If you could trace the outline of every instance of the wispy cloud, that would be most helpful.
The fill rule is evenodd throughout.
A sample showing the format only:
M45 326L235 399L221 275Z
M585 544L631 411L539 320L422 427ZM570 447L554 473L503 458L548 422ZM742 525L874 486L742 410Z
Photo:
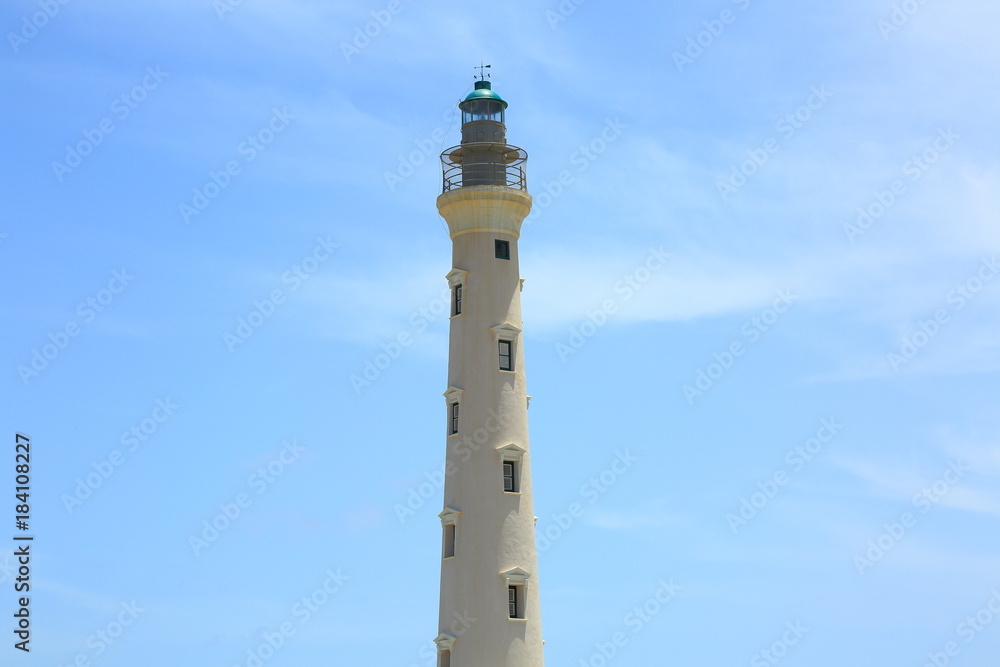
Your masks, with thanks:
M997 482L1000 478L1000 444L957 438L946 431L932 435L932 448L941 455L935 457L925 454L918 456L912 455L905 460L895 457L873 455L865 457L837 454L831 457L833 463L863 481L871 495L889 500L910 503L919 497L936 506L971 512L1000 515L1000 491Z
M667 526L675 526L683 524L685 520L674 512L667 509L666 504L661 502L653 502L643 507L630 510L609 510L596 508L587 515L586 521L592 525L605 530L622 531L633 531L663 528Z

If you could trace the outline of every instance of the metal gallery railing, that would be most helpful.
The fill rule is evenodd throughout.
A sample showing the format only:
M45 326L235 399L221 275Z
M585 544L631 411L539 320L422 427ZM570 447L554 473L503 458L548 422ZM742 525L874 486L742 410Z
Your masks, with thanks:
M458 188L480 185L504 186L526 191L526 169L527 153L522 149L511 145L485 142L464 144L447 149L441 156L443 172L443 192Z

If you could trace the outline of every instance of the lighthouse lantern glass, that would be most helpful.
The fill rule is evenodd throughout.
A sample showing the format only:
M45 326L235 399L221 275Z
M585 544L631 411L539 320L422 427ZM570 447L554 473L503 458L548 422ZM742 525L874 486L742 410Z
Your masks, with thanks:
M462 107L462 120L463 124L469 122L486 120L493 121L504 122L504 109L502 104L494 100L480 99L465 103Z

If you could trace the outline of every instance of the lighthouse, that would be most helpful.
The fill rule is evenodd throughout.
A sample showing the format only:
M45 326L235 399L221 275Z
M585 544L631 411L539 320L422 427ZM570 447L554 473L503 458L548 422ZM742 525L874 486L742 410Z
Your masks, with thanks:
M439 667L540 667L544 664L527 415L529 398L526 392L524 341L522 329L518 240L522 223L533 203L525 187L526 152L506 142L505 114L508 104L492 89L491 82L481 75L472 92L461 102L461 144L442 153L443 189L436 202L439 213L446 220L453 245L452 264L447 276L451 291L448 385L444 392L446 443L444 507L440 514L442 535L439 633L436 640Z

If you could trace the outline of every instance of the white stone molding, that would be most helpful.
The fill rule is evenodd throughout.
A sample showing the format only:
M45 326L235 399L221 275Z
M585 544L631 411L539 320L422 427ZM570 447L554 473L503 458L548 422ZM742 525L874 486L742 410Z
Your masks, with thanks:
M458 268L454 268L445 276L448 281L449 287L453 288L458 284L465 284L469 272Z
M494 334L496 342L503 340L510 340L516 343L521 331L521 329L509 323L505 322L490 329Z
M447 405L451 405L453 403L461 403L462 395L465 391L462 389L454 386L450 386L443 394Z
M442 526L454 524L457 525L461 512L451 507L447 507L438 515L441 520Z
M531 574L519 567L516 567L500 573L504 578L507 586L524 586L531 576Z
M523 457L527 450L521 446L511 443L497 448L500 455L501 461L513 461L518 463L522 463Z

